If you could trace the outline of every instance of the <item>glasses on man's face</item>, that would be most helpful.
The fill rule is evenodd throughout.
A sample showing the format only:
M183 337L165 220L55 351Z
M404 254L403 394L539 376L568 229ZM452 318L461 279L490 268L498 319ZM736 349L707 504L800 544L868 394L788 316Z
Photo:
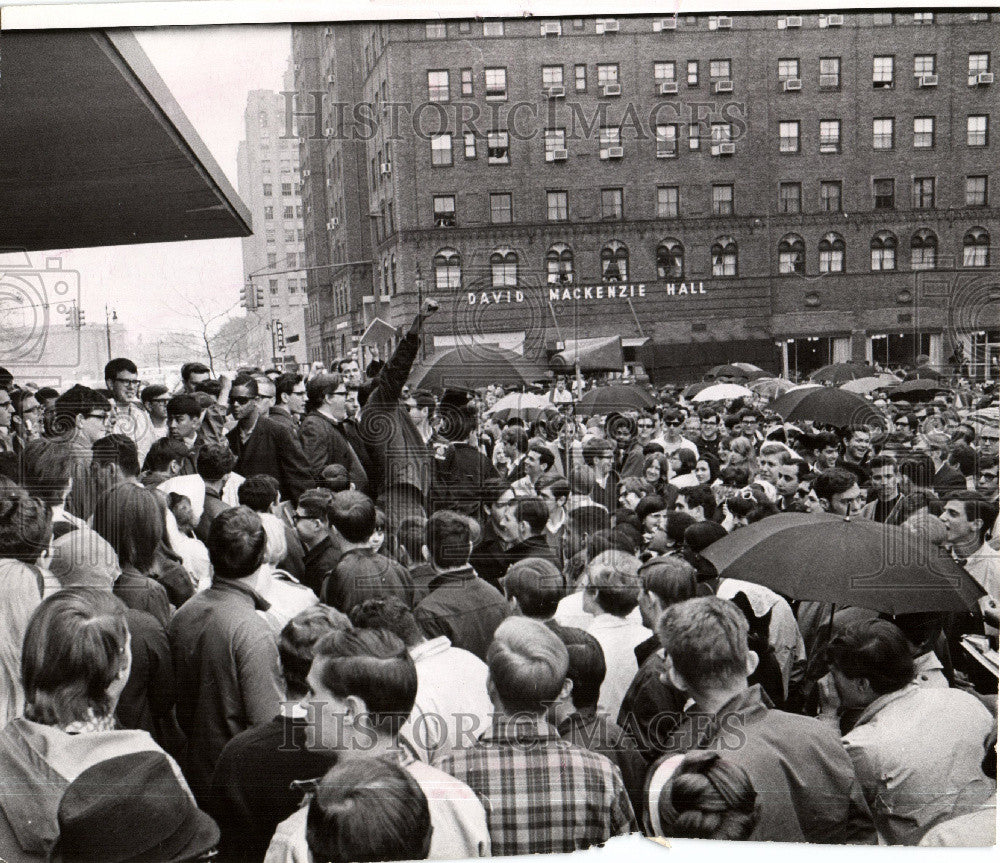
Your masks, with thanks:
M296 524L305 521L315 520L315 517L310 516L297 513L295 513L292 517L293 522Z
M230 401L235 405L242 406L246 405L254 399L250 396L230 396Z
M670 420L666 421L665 425L672 427L679 427L682 425L682 421L676 420Z
M1000 476L997 471L985 471L980 473L980 479L988 481L997 481Z
M141 381L137 378L131 379L115 378L114 382L128 388L133 388L138 386Z
M92 413L87 415L87 418L101 421L106 423L109 419L109 414L105 413Z
M641 429L652 429L655 425L651 422L640 422L636 425Z

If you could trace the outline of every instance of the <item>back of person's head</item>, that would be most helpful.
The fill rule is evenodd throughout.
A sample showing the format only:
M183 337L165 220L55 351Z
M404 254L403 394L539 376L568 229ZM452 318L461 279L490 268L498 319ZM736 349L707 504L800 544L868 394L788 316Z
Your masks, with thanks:
M91 587L108 591L112 589L120 573L120 568L117 555L109 543L92 530L77 529L69 531L54 539L51 544L51 556L48 562L48 569L62 587Z
M568 656L567 678L572 682L571 698L574 706L578 709L591 708L597 706L601 687L607 672L606 660L601 645L593 635L578 628L560 626L555 631L567 650Z
M202 409L197 398L193 395L185 393L181 393L172 397L167 404L167 411L168 419L183 416L196 418L200 416Z
M526 522L532 536L537 536L545 530L549 517L547 508L543 500L537 497L517 499L514 503L514 513L517 523Z
M409 516L401 520L396 530L396 540L400 555L405 551L407 559L406 563L411 565L420 562L422 558L422 550L426 537L427 519L421 516Z
M917 451L909 451L899 465L899 474L907 479L913 487L921 489L929 488L932 484L936 469L932 458L927 452Z
M396 635L383 629L352 629L331 632L316 644L314 650L317 674L324 687L342 701L353 695L364 702L371 725L384 733L395 737L413 709L417 690L416 668L404 642Z
M333 496L329 509L331 523L348 542L358 543L367 541L376 528L376 515L375 506L371 498L359 491L341 491Z
M189 454L187 448L181 441L171 437L163 437L153 442L148 451L144 462L142 466L144 471L162 472L168 470L171 464L175 462L179 464L185 460Z
M140 468L136 444L132 439L122 434L111 434L92 443L92 459L93 463L103 466L115 465L126 478L136 478L139 474Z
M587 585L586 589L605 613L624 618L637 606L641 588L641 584L636 570L631 567L597 566L592 564L588 569Z
M314 648L320 639L334 631L349 628L351 623L345 615L333 608L322 604L316 604L298 613L282 628L278 640L278 651L289 700L303 697L308 691L307 678L314 655Z
M566 593L564 580L558 569L551 561L542 558L528 557L510 565L503 580L503 589L508 599L515 599L522 614L528 617L542 619L551 619L554 615L559 603Z
M240 486L238 490L238 501L241 505L246 506L259 513L269 512L271 506L277 502L280 488L276 479L266 474L258 474L247 478Z
M975 476L977 469L977 463L978 459L976 451L965 442L960 442L953 445L950 452L948 460L950 464L958 468L964 477Z
M276 397L280 403L280 396L284 395L286 396L291 395L294 391L295 386L299 385L303 380L302 376L298 374L290 372L286 372L279 375L274 382Z
M696 522L686 529L684 535L684 544L694 552L700 553L709 546L727 535L725 528L714 522Z
M194 391L196 395L201 394L209 396L214 400L218 399L221 395L222 391L222 382L216 379L207 379L195 384ZM203 404L207 407L209 403L199 400L199 404Z
M412 610L400 597L393 595L386 595L365 600L350 610L349 616L352 626L361 629L381 629L393 633L403 641L407 648L411 648L426 640Z
M638 574L643 589L656 596L665 607L693 598L697 595L698 583L694 567L682 558L674 556L652 558L641 567Z
M880 696L903 688L913 680L915 670L910 648L905 635L897 626L887 620L872 619L850 625L835 633L827 648L827 658L846 678L853 679L864 678L868 680L874 693Z
M856 474L843 468L834 468L818 474L812 484L818 498L831 502L833 496L846 492L859 482Z
M676 545L680 545L683 541L687 528L696 523L695 518L689 513L682 511L672 511L668 513L665 531L668 538Z
M607 440L602 438L592 438L583 444L583 454L586 465L593 467L595 461L598 457L602 457L613 454L615 449L614 444ZM571 486L573 485L573 481L571 477Z
M705 688L730 685L746 678L748 653L747 639L749 628L746 618L732 602L713 596L690 599L667 608L658 622L657 633L666 654L685 681L694 687Z
M678 496L686 500L689 509L694 509L701 506L705 519L712 520L715 516L717 505L714 492L711 487L705 484L679 489Z
M214 518L210 527L207 544L210 560L214 571L213 578L222 579L240 579L253 575L263 563L267 544L267 537L260 516L248 507L239 506L223 510Z
M565 682L569 659L567 650L557 635L543 622L520 616L513 616L505 619L497 628L487 654L490 679L502 706L509 712L541 713L559 696Z
M722 753L711 751L695 751L687 754L662 790L658 802L658 815L663 835L673 838L743 840L750 838L758 822L757 794L746 771L739 765L726 759Z
M593 469L590 465L577 463L572 466L570 470L569 481L570 491L575 494L584 495L591 495L596 478Z
M746 467L735 465L728 465L720 469L719 474L720 482L725 486L736 488L743 488L749 484L749 471Z
M28 494L14 484L4 479L4 488L0 493L0 558L15 559L27 564L34 564L42 553L48 548L51 536L51 525L52 513L50 507L41 499Z
M25 446L22 459L25 489L51 506L60 505L72 480L73 462L67 445L61 442L42 439L30 440Z
M73 722L108 716L113 706L107 690L118 676L129 673L127 650L129 633L123 603L109 591L83 587L68 587L45 598L30 619L24 639L21 664L21 677L25 694L25 717L40 724L64 726Z
M306 841L313 860L325 863L375 863L379 861L417 860L426 858L430 848L432 828L428 801L421 787L405 768L386 759L366 758L345 760L331 768L319 784L309 805L306 823Z
M932 650L937 639L944 627L947 615L939 612L913 612L893 616L884 613L879 616L883 619L887 619L899 629L915 651L915 655Z
M433 564L440 569L463 567L468 562L471 551L471 532L468 520L459 514L448 510L442 510L433 514L427 523L426 542Z
M93 528L115 549L122 567L131 566L142 573L147 573L152 568L156 551L162 540L165 528L164 512L155 491L133 483L121 483L110 488L98 499L93 516Z
M197 472L205 482L219 482L232 472L236 462L235 456L230 448L225 445L206 445L199 451L197 459Z

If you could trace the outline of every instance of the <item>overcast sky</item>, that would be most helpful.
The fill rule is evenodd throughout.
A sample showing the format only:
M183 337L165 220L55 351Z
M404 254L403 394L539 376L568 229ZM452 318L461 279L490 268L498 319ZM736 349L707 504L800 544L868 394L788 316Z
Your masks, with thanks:
M280 90L290 51L290 29L286 26L255 26L205 27L182 27L137 31L137 38L196 130L236 189L237 185L236 158L238 144L243 137L243 116L248 91L258 89ZM205 306L216 309L237 303L243 279L240 239L231 239L70 250L63 253L63 266L80 272L82 305L89 321L103 322L104 304L109 303L129 329L149 327L152 314L158 327L166 329L195 329L197 325L176 301L177 290L191 297L213 297Z

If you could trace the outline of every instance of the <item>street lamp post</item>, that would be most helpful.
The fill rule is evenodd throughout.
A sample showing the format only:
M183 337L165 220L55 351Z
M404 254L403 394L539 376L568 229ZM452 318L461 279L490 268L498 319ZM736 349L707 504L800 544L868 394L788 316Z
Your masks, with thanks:
M417 289L418 309L418 313L423 309L423 280L420 262L417 262L416 267L415 283ZM426 334L421 334L420 347L420 353L421 359L426 358Z
M118 317L115 310L109 310L107 303L105 307L106 317L106 340L108 359L109 363L112 358L111 331L110 325L112 321L117 321Z

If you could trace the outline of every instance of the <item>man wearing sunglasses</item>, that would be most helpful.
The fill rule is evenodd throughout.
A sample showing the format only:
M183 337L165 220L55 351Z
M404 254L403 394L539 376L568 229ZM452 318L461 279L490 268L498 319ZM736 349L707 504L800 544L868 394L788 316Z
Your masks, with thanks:
M296 501L302 492L314 486L313 476L298 439L286 426L260 414L257 401L258 394L257 381L245 374L234 379L229 396L230 411L237 424L227 435L229 445L237 457L235 472L245 477L263 473L273 477L278 481L283 500Z
M692 451L697 458L698 450L695 444L685 438L681 434L684 418L680 410L674 409L669 409L663 413L663 437L658 441L663 444L665 453L669 455L681 448L686 448Z
M332 464L342 465L355 489L367 493L369 484L367 474L357 454L344 433L343 424L347 419L347 385L338 373L325 373L311 379L306 387L308 412L301 422L300 440L308 464L314 476L318 481L322 476L324 468Z
M112 425L108 433L125 435L135 442L140 464L144 461L150 447L157 438L150 416L138 401L140 381L136 364L127 358L119 357L112 360L106 364L104 372L106 387L112 399Z

